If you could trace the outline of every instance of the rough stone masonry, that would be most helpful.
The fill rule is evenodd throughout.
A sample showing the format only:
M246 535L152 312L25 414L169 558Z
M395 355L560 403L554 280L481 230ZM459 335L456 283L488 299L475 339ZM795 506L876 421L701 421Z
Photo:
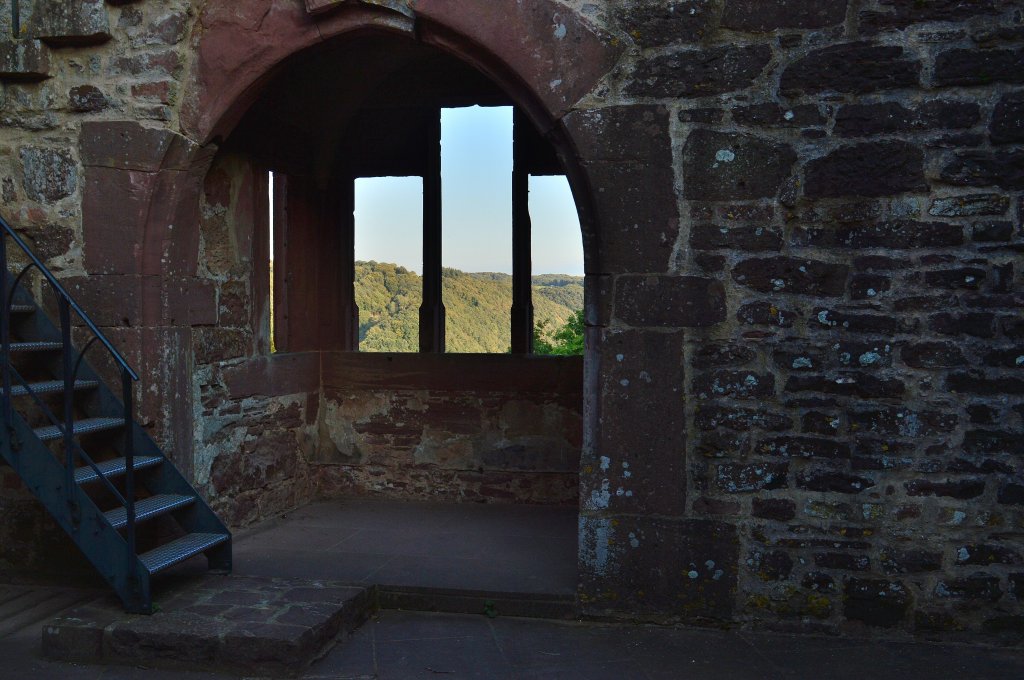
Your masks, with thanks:
M323 353L269 356L264 298L256 280L251 170L216 150L270 72L304 50L370 28L444 48L498 78L559 139L583 218L587 253L588 339L581 401L539 392L511 408L517 423L547 403L563 411L538 434L557 448L580 440L580 604L583 614L865 635L873 633L1016 642L1024 637L1024 292L1024 7L1012 0L400 0L387 3L313 0L23 1L17 36L7 0L0 3L0 193L3 210L145 373L140 410L176 461L235 524L248 523L324 493L377 493L499 500L538 499L538 487L566 502L564 474L577 475L575 460L555 482L500 460L498 485L468 473L467 456L492 454L504 431L502 384L456 395L408 384L392 394L374 377L370 409L358 386L323 388ZM32 551L57 550L11 471L4 471L0 544ZM462 459L442 451L393 484L430 429L455 427L431 441L460 441ZM389 407L402 411L401 432L387 427Z

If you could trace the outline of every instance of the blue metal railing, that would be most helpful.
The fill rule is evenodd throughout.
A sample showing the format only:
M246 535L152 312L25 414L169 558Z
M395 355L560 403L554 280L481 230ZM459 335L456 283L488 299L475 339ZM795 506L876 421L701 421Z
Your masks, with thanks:
M126 510L126 538L128 546L129 574L135 573L132 563L136 556L135 533L134 427L132 382L138 381L139 376L85 312L6 221L0 216L0 294L6 293L0 312L0 354L3 388L1 409L7 436L5 446L14 446L12 382L15 377L52 423L61 431L64 445L65 491L69 510L73 517L77 516L75 471L77 459L84 462L95 472ZM63 387L63 419L58 419L13 367L11 360L11 317L16 290L27 273L34 268L41 274L56 296L60 321ZM104 346L118 367L121 376L124 423L125 493L121 495L74 438L74 390L78 373L85 355L97 341ZM28 258L29 262L9 285L8 239L12 240ZM93 336L76 358L72 340L72 312L76 314Z

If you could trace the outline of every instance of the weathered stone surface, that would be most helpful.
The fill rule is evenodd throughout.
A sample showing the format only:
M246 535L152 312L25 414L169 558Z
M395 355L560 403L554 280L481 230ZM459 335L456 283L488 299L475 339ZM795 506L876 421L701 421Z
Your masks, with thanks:
M730 249L750 251L780 250L782 245L782 237L778 230L772 228L758 227L724 227L712 224L701 224L693 226L690 241L692 247L699 250L720 249Z
M823 125L828 121L822 114L820 107L816 105L801 105L790 108L786 108L776 104L765 103L761 104L734 107L731 111L734 120L743 125L763 127L810 127Z
M686 423L677 415L682 406L682 386L685 381L685 368L681 358L683 333L655 333L636 330L624 331L604 330L598 362L601 368L601 424L596 440L583 450L581 507L589 510L667 515L681 514L686 503L686 478L684 461L680 453L686 446ZM645 434L654 427L661 435L653 439Z
M787 67L781 78L781 92L786 95L807 94L829 91L852 94L918 86L921 65L917 62L904 56L904 48L896 46L883 46L865 42L857 42L827 47L813 52Z
M43 654L49 658L64 661L97 663L126 662L143 665L232 670L236 672L280 676L292 675L324 654L339 636L351 631L366 619L374 605L367 590L329 582L237 577L226 579L192 581L164 595L159 611L148 617L127 615L113 599L101 599L67 612L43 627Z
M859 494L866 490L875 486L875 481L868 477L855 475L824 469L816 469L797 475L797 487L806 490L820 492L832 492L846 494Z
M866 11L860 13L859 20L861 30L871 32L883 30L890 28L902 29L918 23L937 22L955 22L979 15L994 15L1012 5L1012 0L974 0L967 2L960 0L930 0L926 3L915 0L882 0L879 4L882 11Z
M738 431L746 431L754 428L772 431L784 431L792 428L793 423L792 419L784 415L762 410L728 407L711 404L699 406L695 419L697 426L702 429L709 430L722 427Z
M836 116L835 132L840 135L854 137L901 133L917 130L950 129L961 129L973 127L980 120L980 106L972 102L937 100L909 109L897 102L887 102L875 104L848 104L841 107Z
M985 482L981 479L966 479L962 480L938 482L927 480L915 480L903 483L907 493L911 496L930 496L949 497L964 500L978 497L984 492Z
M796 312L780 309L771 302L755 302L741 306L736 315L737 320L743 323L754 325L761 325L785 328L792 327L795 321L799 316Z
M948 247L961 245L964 240L962 226L943 222L922 222L906 220L895 221L874 221L862 224L854 223L837 226L798 229L794 231L792 241L795 245L820 247L875 248L905 249L935 247Z
M73 111L81 113L88 113L100 111L108 107L109 103L103 92L98 88L92 85L81 85L71 89L68 94L69 108Z
M728 397L743 399L749 399L767 397L774 394L775 380L773 374L760 374L748 371L740 371L724 369L718 369L704 372L694 378L694 391L703 398Z
M727 493L745 493L758 491L784 488L788 487L789 462L777 463L773 462L747 465L732 463L718 465L715 476L715 480L719 489Z
M1018 142L1024 142L1024 91L1005 94L997 104L994 110L990 127L990 139L993 144L1006 144Z
M935 216L950 217L958 217L988 215L1004 215L1010 206L1009 197L1001 194L987 193L948 197L934 199L928 213Z
M638 64L632 80L626 89L628 95L641 97L667 97L672 98L702 96L731 92L748 86L759 77L771 58L771 49L766 45L727 46L704 49L694 49L680 50L643 59Z
M1002 597L1002 591L999 578L982 574L977 574L969 576L940 581L935 587L935 595L940 598L947 598L973 600L986 600L994 602Z
M936 57L933 84L940 86L971 86L990 85L995 82L1024 83L1024 48L1014 50L997 49L993 50L956 49L941 53Z
M760 440L755 450L762 455L789 458L820 458L833 459L850 457L850 449L847 444L827 439L802 436L785 436Z
M78 188L78 174L77 163L67 150L38 147L23 147L19 153L23 175L23 186L28 197L33 200L47 205L73 195Z
M881 565L886 573L892 575L898 574L930 572L939 571L942 567L942 554L921 550L909 550L893 548L888 548L882 552Z
M953 343L937 342L925 342L923 343L915 343L904 346L900 349L900 356L903 362L914 368L947 368L964 366L967 362L961 349Z
M50 76L50 50L38 40L20 40L18 41L6 41L0 42L0 80L25 81L34 81L46 79Z
M743 260L732 269L732 279L742 285L764 293L790 293L838 297L844 294L849 270L848 266L804 259L780 256L769 258L758 258Z
M941 171L941 179L953 185L986 187L995 186L1010 190L1024 190L1024 151L989 152L983 151L968 151L957 154Z
M680 43L696 43L708 35L715 17L715 0L614 0L612 4L612 14L615 24L630 35L642 47L655 47Z
M957 550L956 564L965 565L988 566L994 564L1018 565L1024 562L1019 551L1007 546L992 544L981 544L977 545L964 545Z
M696 130L689 135L683 150L684 182L684 196L689 199L708 201L740 200L775 196L790 173L796 160L796 154L791 147L749 135L717 132L708 130Z
M650 275L640 276L619 276L616 281L615 317L632 326L647 327L701 327L712 326L725 320L726 314L724 289L719 281L697 277L659 276Z
M905 142L878 142L842 147L821 158L813 160L807 164L805 194L810 197L883 196L929 189L924 176L923 155L919 148Z
M35 0L29 19L25 25L25 33L27 37L36 38L55 45L91 45L106 42L111 37L106 8L103 0L78 0L74 2L65 2L61 0Z
M726 620L732 616L739 558L739 540L734 526L718 520L672 520L627 516L615 517L580 517L581 586L584 611L593 614L619 610L624 606L635 612L657 612L671 609L681 620ZM675 565L667 570L664 565Z
M752 512L753 516L764 519L768 519L778 521L787 521L793 519L796 513L794 502L786 499L765 499L755 498L752 502Z
M750 32L765 32L783 28L822 28L842 23L845 19L847 7L847 0L834 0L823 2L812 0L727 0L722 19L723 27Z

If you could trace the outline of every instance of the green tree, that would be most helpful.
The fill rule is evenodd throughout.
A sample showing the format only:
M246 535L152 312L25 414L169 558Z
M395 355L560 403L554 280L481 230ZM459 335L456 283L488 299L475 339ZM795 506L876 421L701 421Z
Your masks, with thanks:
M545 319L535 324L534 331L534 353L540 355L577 356L584 354L584 333L583 310L578 310L572 314L564 325L548 337L550 332L550 322Z

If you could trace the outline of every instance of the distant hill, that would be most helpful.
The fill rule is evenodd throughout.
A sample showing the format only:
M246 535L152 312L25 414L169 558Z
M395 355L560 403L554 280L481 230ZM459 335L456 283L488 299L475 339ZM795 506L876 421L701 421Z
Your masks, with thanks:
M418 312L421 301L422 282L419 275L397 264L371 262L356 262L355 293L360 312L360 349L366 351L418 352ZM510 312L512 300L512 277L502 273L470 273L444 268L442 288L447 317L446 340L448 352L506 353L510 346ZM564 325L572 313L583 308L583 277L548 274L533 277L535 318L536 322L547 321L547 329L557 329Z

